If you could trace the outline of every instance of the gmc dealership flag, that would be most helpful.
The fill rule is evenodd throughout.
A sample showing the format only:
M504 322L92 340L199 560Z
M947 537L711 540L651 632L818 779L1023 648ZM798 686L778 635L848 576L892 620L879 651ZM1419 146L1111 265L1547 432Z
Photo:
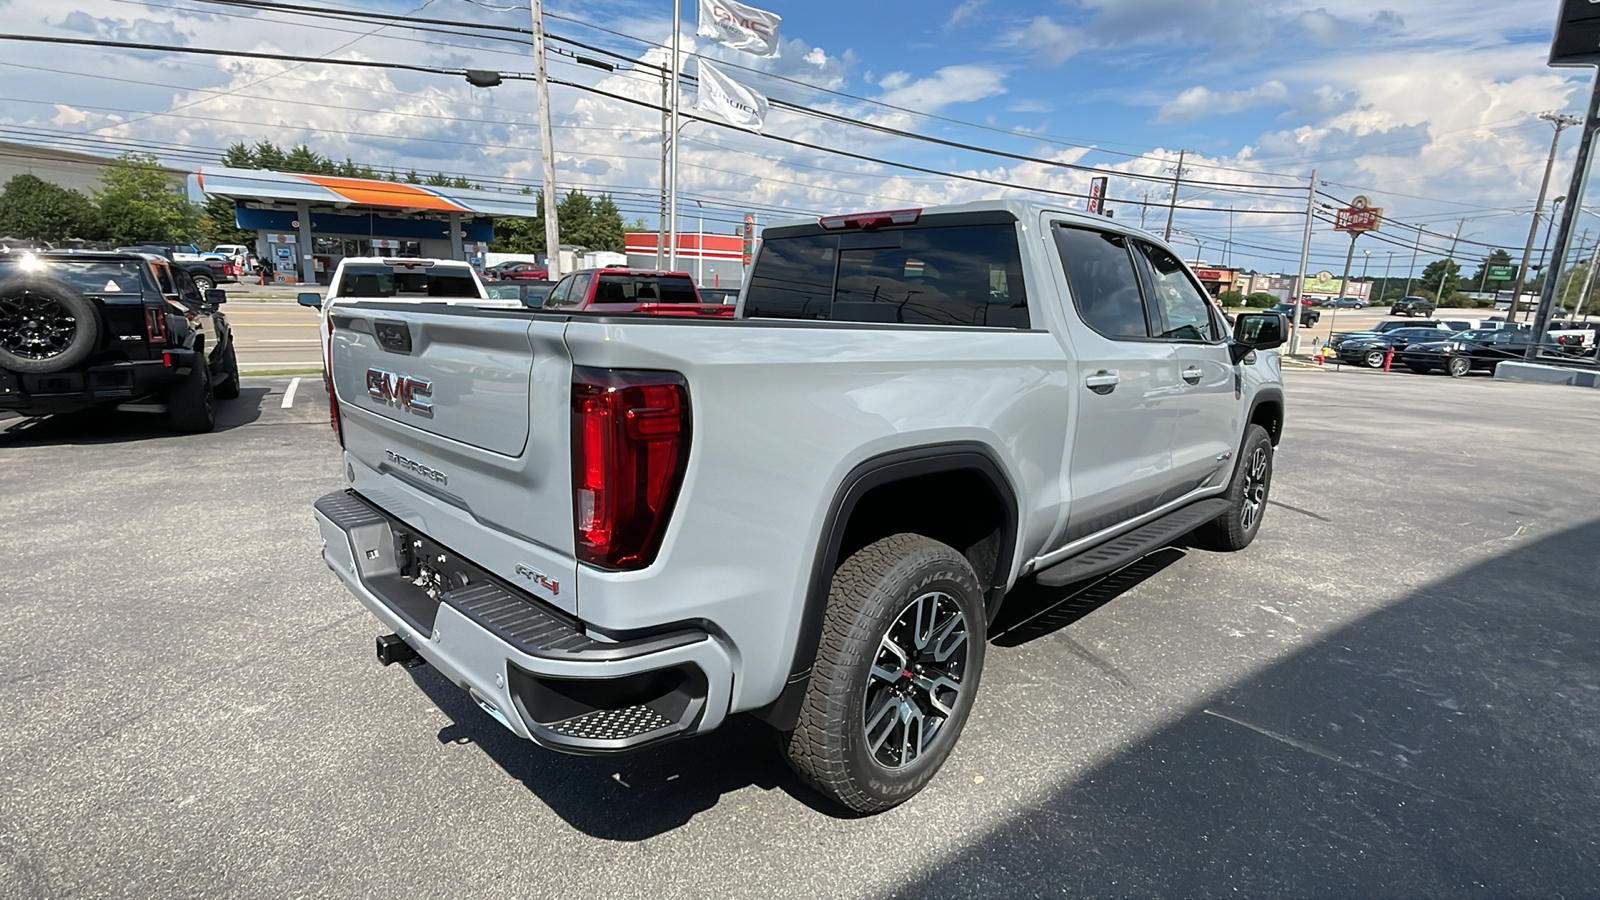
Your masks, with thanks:
M699 86L695 105L698 110L715 115L732 125L757 132L761 131L769 108L767 98L734 80L713 66L709 61L701 58L698 63L698 78Z
M778 15L730 0L699 0L698 36L713 38L725 46L765 57L776 57L779 51L778 35L781 19Z

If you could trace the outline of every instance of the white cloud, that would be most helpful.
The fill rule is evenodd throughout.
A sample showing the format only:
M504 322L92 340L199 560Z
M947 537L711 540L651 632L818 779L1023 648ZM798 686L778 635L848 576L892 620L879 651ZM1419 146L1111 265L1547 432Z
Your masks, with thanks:
M951 104L970 102L1005 93L1004 82L1007 74L999 67L968 64L943 67L932 76L911 82L905 72L898 72L886 77L879 84L888 90L878 98L885 103L930 112Z
M953 30L958 26L976 17L977 12L990 1L988 0L963 0L954 10L944 25L944 30L949 31Z
M1273 80L1249 89L1223 92L1213 91L1203 86L1190 87L1158 109L1154 121L1158 123L1170 123L1196 121L1209 116L1228 114L1256 106L1288 101L1289 91L1282 81Z
M1060 24L1049 16L1039 16L1024 26L1011 30L1001 37L1000 42L1003 46L1019 49L1033 56L1042 64L1054 66L1062 64L1086 48L1087 42L1084 34L1078 29Z

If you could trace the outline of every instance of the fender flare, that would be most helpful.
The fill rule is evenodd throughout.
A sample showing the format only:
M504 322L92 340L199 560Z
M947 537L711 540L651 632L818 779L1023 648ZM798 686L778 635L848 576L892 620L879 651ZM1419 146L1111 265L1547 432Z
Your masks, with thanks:
M780 730L791 730L795 726L819 646L832 574L841 562L839 555L849 521L859 501L877 487L914 477L971 470L984 478L1001 502L1004 515L994 573L978 573L980 580L989 583L985 599L989 621L993 620L1008 585L1019 528L1019 508L1015 490L992 449L980 442L953 442L889 451L855 465L838 486L819 535L788 676L780 697L754 714Z
M1269 402L1275 404L1279 412L1276 428L1268 428L1269 435L1275 447L1281 439L1286 409L1286 405L1282 389L1276 386L1269 386L1258 389L1251 403L1246 423L1254 422L1259 408Z

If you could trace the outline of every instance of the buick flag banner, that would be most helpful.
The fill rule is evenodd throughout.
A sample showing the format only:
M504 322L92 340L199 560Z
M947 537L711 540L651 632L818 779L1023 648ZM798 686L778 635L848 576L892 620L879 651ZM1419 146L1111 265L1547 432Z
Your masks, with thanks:
M695 105L698 110L714 115L734 126L760 133L769 108L766 97L737 82L713 66L709 61L701 58L698 63L698 75L699 87Z
M778 32L781 19L777 14L744 5L733 0L699 0L698 36L713 38L725 46L765 57L776 57L779 52Z

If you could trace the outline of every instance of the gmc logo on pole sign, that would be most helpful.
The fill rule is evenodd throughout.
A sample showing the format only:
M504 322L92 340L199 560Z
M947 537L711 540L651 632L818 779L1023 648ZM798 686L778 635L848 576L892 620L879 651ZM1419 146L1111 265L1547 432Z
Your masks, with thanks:
M370 396L384 404L427 417L433 417L433 403L426 399L432 395L431 382L370 367L366 373L366 387Z

